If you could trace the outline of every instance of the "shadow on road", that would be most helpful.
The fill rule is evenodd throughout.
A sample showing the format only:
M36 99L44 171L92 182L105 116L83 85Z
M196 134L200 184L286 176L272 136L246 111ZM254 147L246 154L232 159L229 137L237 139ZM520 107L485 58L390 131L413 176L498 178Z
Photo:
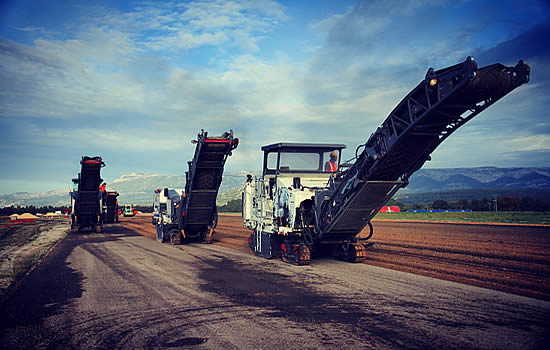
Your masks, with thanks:
M46 330L41 326L45 318L53 316L61 312L64 307L70 304L73 300L81 297L83 292L83 283L85 278L82 274L71 267L68 258L76 247L83 245L119 240L122 236L141 236L132 230L113 225L106 228L104 233L99 234L94 232L70 233L40 262L38 266L0 301L0 343L8 348L32 348L35 342L49 338L49 333L56 330Z
M271 309L263 315L270 318L282 318L297 322L307 327L307 324L326 324L328 328L337 324L345 328L351 328L356 335L363 333L383 339L390 344L399 345L394 342L394 338L406 339L414 347L422 347L427 344L417 341L414 337L409 338L400 331L402 327L399 321L382 313L363 307L369 304L364 299L381 297L376 295L364 296L357 296L357 299L329 293L317 293L314 285L331 284L326 281L312 281L307 279L307 274L298 272L296 276L290 276L260 269L253 269L220 256L221 260L202 260L209 266L202 269L199 277L205 282L200 287L205 291L221 295L228 298L233 302L243 305ZM338 340L326 338L325 345L330 347L338 344ZM300 279L300 274L303 278L304 282L296 281Z

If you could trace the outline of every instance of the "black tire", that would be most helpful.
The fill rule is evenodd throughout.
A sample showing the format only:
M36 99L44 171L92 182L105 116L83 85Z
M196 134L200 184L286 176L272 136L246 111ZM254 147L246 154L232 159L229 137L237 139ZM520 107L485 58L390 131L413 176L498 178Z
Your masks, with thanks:
M182 236L178 229L171 229L170 232L169 237L170 235L170 243L173 245L178 245L182 243Z
M164 228L163 221L161 220L159 222L158 221L156 226L157 232L157 241L164 243L165 240L164 235Z

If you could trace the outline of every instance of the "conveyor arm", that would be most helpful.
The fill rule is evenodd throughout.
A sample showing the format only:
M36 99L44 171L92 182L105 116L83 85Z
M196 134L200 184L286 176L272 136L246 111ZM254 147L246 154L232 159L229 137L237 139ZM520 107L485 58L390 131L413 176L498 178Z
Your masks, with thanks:
M337 174L329 190L321 193L322 199L317 201L315 229L319 239L324 240L345 236L353 237L361 231L398 189L406 186L411 175L430 159L430 154L449 136L458 128L517 87L529 81L530 67L521 60L516 66L508 67L501 64L495 64L479 69L473 58L469 57L464 62L441 70L429 69L424 80L402 100L365 144L353 163L348 164L348 168Z

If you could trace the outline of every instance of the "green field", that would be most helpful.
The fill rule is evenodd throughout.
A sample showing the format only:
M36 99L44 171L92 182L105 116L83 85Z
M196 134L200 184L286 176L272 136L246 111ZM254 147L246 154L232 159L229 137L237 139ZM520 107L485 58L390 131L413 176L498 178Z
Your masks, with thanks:
M505 223L528 224L545 224L550 225L550 212L452 212L430 213L413 213L404 212L400 213L378 213L374 219L387 220L401 220L424 221L440 221L463 222Z

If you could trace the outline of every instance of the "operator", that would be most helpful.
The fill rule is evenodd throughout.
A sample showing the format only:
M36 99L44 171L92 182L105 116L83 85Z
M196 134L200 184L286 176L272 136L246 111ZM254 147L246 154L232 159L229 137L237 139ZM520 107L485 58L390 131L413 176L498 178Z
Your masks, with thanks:
M336 172L338 168L337 162L338 156L337 152L334 151L330 153L330 160L325 163L325 171L330 172Z

